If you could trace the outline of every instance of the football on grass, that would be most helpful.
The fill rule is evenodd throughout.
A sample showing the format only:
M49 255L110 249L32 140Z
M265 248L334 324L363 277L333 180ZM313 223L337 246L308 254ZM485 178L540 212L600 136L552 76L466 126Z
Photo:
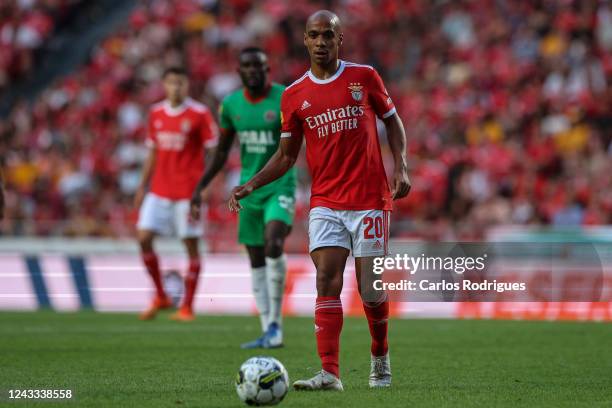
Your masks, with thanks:
M274 358L263 356L259 356L250 358L242 364L236 378L236 388L239 398L248 405L255 406L264 406L275 405L282 401L288 391L289 383L288 373L282 364Z

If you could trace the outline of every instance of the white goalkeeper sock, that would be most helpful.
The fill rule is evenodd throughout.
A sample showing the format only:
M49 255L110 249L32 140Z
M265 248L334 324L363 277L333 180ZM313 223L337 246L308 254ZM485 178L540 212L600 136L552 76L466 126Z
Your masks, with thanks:
M267 273L266 266L263 266L251 269L252 283L252 289L256 304L259 314L262 332L266 333L269 323L269 315L270 309L268 297L267 279L266 278Z
M267 281L269 304L269 323L276 323L281 327L282 317L282 305L285 286L286 268L286 259L284 255L277 258L272 258L266 257Z

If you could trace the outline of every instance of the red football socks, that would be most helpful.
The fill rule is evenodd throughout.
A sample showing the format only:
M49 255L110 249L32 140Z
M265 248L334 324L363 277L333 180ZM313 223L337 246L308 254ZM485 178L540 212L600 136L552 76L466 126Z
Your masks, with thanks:
M386 295L380 302L374 303L363 303L363 307L367 318L372 341L371 346L371 351L372 355L377 357L386 355L388 350L388 339L387 341L388 329L389 303Z
M187 275L185 279L185 295L182 307L190 310L192 309L193 301L197 287L201 267L200 258L192 258L189 262L189 266Z
M339 339L343 324L343 315L342 304L339 297L317 297L315 309L315 332L316 336L318 353L322 363L322 369L338 377L339 377Z
M166 296L162 283L161 276L158 259L157 255L153 252L142 253L142 260L148 272L152 279L156 289L157 297L160 298L165 298Z

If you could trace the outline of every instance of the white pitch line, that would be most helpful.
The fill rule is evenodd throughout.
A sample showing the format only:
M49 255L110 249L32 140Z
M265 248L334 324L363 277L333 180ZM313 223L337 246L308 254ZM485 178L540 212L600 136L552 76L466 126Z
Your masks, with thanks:
M248 273L210 273L202 272L201 277L204 278L250 278L252 274ZM134 270L145 272L144 268L110 268L102 267L104 268L90 267L89 271L117 271L115 272L136 271ZM72 277L71 273L58 272L56 273L53 272L49 273L43 272L41 276L48 278L59 278ZM20 278L30 276L26 273L0 273L0 278ZM300 277L315 277L316 273L308 273L306 274L299 274Z
M143 271L146 269L142 266L90 266L86 269L93 271Z
M228 294L218 293L216 294L197 294L196 297L201 298L252 298L253 294ZM148 292L152 289L146 288L147 289L135 288L120 288L122 290L117 290L118 288L99 288L97 289L91 289L91 291L96 292ZM36 294L0 294L0 298L31 298L36 297ZM49 294L49 298L71 298L78 297L78 294ZM316 294L290 294L286 297L307 298L312 298L316 297Z
M253 294L198 294L194 297L201 298L253 298ZM316 298L317 294L290 294L286 297L297 298Z
M210 273L208 274L204 272L202 272L201 277L204 278L250 278L252 274L248 273L233 273L235 274L230 273L226 274L220 273Z
M90 271L121 272L132 271L137 271L146 272L146 268L139 266L89 266L87 269ZM203 278L209 277L220 278L250 278L252 273L220 273L216 272L212 273L207 273L205 267L204 270L201 274ZM317 273L306 273L302 274L297 275L302 276L315 277Z
M149 288L90 288L91 293L92 292L141 292L150 291L153 289Z
M200 298L204 297L205 298L251 298L254 296L252 294L242 293L213 293L211 294L204 293L200 294L196 294L195 296ZM93 292L149 292L152 290L149 288L96 288L92 289L89 289ZM306 298L316 297L316 294L290 294L289 297L308 297Z
M251 278L251 273L210 273L202 272L201 277L205 278L209 277L218 278ZM314 273L310 273L306 274L301 274L299 275L300 277L305 276L314 277L317 275Z
M0 298L33 298L37 296L34 294L0 294ZM50 298L75 298L80 297L76 294L48 294L49 299Z
M49 273L44 272L43 271L42 276L46 278L71 277L72 275L73 274L62 272L47 272ZM2 273L1 275L0 273L0 278L8 278L25 277L29 277L29 274L25 273Z

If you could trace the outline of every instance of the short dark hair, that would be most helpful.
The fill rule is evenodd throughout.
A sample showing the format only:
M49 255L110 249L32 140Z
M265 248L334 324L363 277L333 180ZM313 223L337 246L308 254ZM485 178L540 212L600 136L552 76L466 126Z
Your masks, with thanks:
M188 76L187 70L183 67L177 66L172 66L165 69L162 76L162 79L166 78L167 75L172 74L180 75L184 76Z
M244 48L240 51L240 55L241 55L249 53L261 53L267 56L265 51L261 48L257 46L249 46Z

